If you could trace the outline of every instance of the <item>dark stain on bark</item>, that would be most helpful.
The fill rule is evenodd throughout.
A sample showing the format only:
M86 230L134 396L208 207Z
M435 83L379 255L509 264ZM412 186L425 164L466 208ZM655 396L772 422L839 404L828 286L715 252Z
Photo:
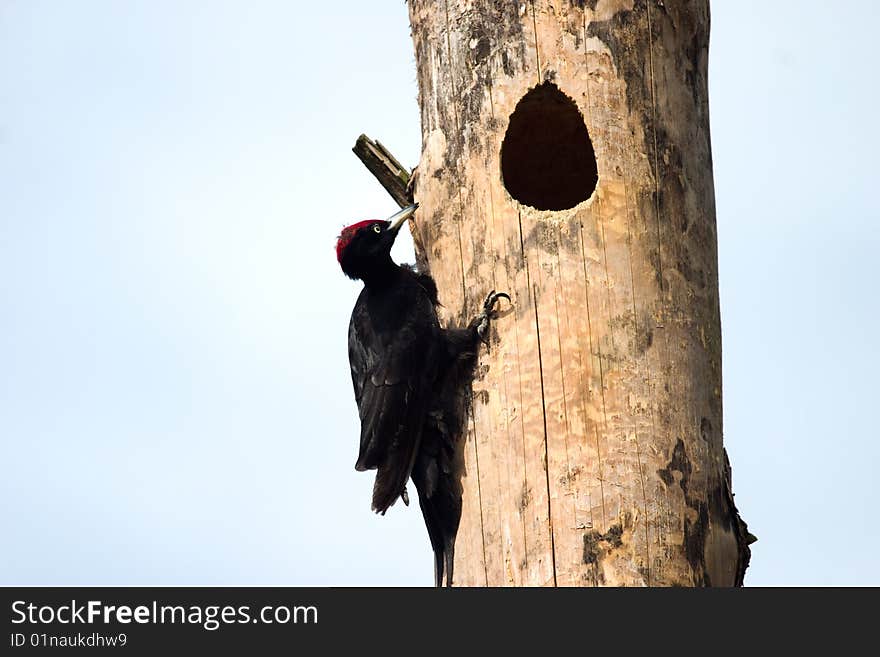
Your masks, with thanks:
M546 253L553 254L557 254L559 250L559 243L557 237L555 225L551 223L542 221L538 221L524 237L524 246L527 251L536 248Z
M711 586L710 578L705 565L705 549L706 537L709 526L709 516L707 506L703 501L696 504L697 518L693 521L689 518L685 518L684 527L684 541L686 557L694 575L695 585L702 586Z
M633 318L634 326L634 332L631 353L634 357L638 358L645 354L653 345L654 333L652 326L652 319L648 313L639 318L637 317Z
M630 514L626 514L621 522L613 524L604 534L594 530L586 532L583 537L583 563L590 567L594 586L606 583L604 574L599 566L605 557L613 551L622 547L624 543L622 539L625 527L631 527L632 521Z
M730 530L733 526L732 515L728 506L729 501L722 486L718 485L713 488L709 493L709 506L710 516L713 522L718 524L726 530Z
M697 514L696 519L691 519L688 511L685 515L684 524L684 546L686 558L692 569L695 586L710 586L709 578L705 566L705 544L709 526L709 515L707 503L690 497L689 492L690 479L693 469L685 449L684 440L678 438L668 465L664 468L657 471L661 479L668 486L672 486L675 479L673 473L680 472L679 484L683 493L685 504Z
M600 533L595 530L590 531L584 534L583 540L584 544L583 557L584 563L588 565L592 564L596 564L609 552L622 546L623 525L618 523L613 525L604 533Z
M470 50L471 54L470 59L471 66L480 66L484 64L488 58L491 50L491 43L489 38L482 33L472 30L471 35L471 40L476 40L475 44Z
M524 482L519 501L519 508L521 513L525 513L525 512L531 501L531 492L527 485Z
M591 10L595 10L598 0L570 0L571 5L582 9L586 8Z
M703 441L709 443L711 438L713 427L711 421L706 417L702 417L700 424L700 435Z
M571 468L564 474L560 476L557 480L560 485L567 487L576 481L582 470L581 466L576 466Z
M501 61L502 69L507 76L512 77L515 73L511 59L507 51L501 51Z
M673 473L677 471L682 475L679 483L687 501L688 497L688 488L690 476L692 472L692 467L685 450L684 442L680 437L676 444L671 458L666 467L657 471L661 479L667 486L671 486L675 480Z

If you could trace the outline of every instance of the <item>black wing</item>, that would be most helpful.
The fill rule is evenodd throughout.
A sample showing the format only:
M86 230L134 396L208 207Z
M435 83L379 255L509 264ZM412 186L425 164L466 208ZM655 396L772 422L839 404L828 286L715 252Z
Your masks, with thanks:
M372 502L373 510L383 514L402 493L412 470L422 435L436 359L434 355L436 317L430 302L424 294L416 295L414 303L405 304L396 326L377 328L372 321L368 294L365 289L354 308L349 329L349 355L353 385L361 422L360 449L355 468L360 471L377 469Z

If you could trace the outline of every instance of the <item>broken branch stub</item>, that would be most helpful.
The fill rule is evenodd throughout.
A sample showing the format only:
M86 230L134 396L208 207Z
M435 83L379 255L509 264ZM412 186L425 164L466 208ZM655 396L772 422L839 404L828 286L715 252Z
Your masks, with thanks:
M380 142L372 140L362 133L357 140L352 150L399 206L403 208L413 204L412 192L407 187L411 176L410 172L404 167L397 160Z

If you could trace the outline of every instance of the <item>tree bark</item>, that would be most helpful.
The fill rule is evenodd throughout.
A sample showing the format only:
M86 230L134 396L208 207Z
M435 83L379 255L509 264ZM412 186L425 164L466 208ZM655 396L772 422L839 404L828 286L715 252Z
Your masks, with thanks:
M464 452L464 510L456 546L456 585L740 585L748 562L750 536L735 510L722 438L721 351L715 211L708 115L707 71L709 12L707 0L543 0L512 2L485 0L409 0L409 10L417 64L423 147L414 192L421 207L412 225L418 263L436 278L445 321L462 325L475 314L489 289L510 292L516 312L493 323L490 349L479 361Z

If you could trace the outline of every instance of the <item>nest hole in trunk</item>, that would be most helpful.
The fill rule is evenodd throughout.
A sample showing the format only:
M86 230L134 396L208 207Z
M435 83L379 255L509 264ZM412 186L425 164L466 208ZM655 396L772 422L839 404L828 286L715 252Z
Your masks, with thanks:
M598 181L597 164L593 145L582 115L573 99L565 94L553 83L546 82L528 91L518 103L511 116L501 149L501 172L503 184L512 197L521 203L542 210L566 210L586 200L592 195Z

